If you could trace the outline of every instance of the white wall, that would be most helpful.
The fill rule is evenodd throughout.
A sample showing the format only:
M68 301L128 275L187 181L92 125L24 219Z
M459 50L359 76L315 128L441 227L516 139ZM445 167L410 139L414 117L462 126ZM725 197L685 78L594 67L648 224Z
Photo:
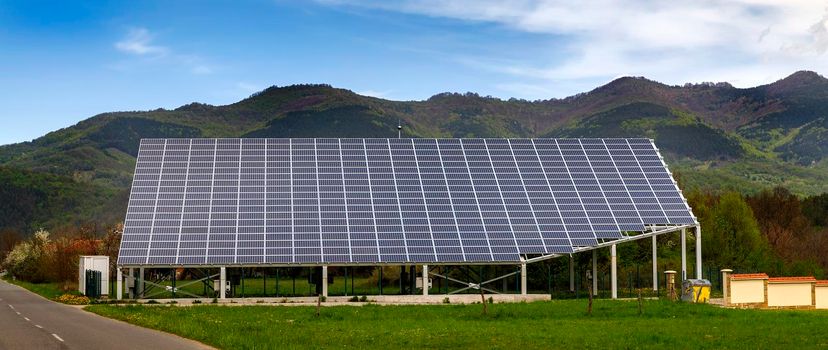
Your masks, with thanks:
M101 287L101 295L108 295L109 289L109 256L81 256L79 259L79 284L78 282L80 292L85 294L85 270L91 270L100 271L102 276Z
M730 302L733 304L752 303L764 303L765 299L764 288L764 280L758 279L756 280L731 280L730 290L731 298Z
M811 289L813 283L769 283L768 288L768 307L781 306L808 306L812 305L812 296Z
M828 286L817 286L815 290L816 292L816 309L828 309Z

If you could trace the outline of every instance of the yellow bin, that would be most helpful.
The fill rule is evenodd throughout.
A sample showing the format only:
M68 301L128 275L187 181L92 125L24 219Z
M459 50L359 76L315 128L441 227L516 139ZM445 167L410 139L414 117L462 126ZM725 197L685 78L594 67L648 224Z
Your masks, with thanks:
M682 292L681 299L684 301L694 303L706 303L709 301L711 289L711 284L709 280L703 279L689 279L682 282Z

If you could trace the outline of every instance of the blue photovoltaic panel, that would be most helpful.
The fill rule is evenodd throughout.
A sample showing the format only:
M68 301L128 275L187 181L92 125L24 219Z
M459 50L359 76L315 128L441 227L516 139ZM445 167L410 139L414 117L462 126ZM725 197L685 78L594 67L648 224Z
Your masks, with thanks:
M650 139L146 139L141 141L118 263L124 265L243 265L256 264L517 262L521 255L569 253L574 249L624 237L624 232L645 230L645 226L695 224L696 220Z

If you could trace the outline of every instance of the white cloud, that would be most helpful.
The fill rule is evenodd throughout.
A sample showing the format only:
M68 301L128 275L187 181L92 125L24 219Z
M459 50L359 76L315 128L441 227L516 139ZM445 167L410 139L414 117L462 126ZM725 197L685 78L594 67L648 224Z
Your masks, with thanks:
M382 98L384 99L389 97L389 94L393 91L381 91L369 90L365 90L363 91L357 91L356 94L378 98Z
M146 28L140 27L135 28L131 28L123 39L114 44L115 48L120 51L128 54L142 57L136 62L156 64L164 64L177 67L195 75L206 75L214 72L214 67L206 62L203 58L198 55L177 53L168 47L154 44L155 35ZM117 67L128 67L134 65L126 64L118 64Z
M169 51L166 47L153 45L152 42L154 38L146 28L132 28L122 40L115 43L115 46L119 51L131 54L142 55L147 55L151 54L156 55L161 55L165 54Z
M801 69L828 72L828 61L824 55L828 48L828 2L808 0L661 1L641 0L626 1L598 0L571 1L567 0L405 0L388 2L376 0L319 0L327 5L356 7L491 24L509 30L548 35L557 52L567 52L565 57L507 62L493 58L486 60L461 58L475 67L526 79L560 82L605 79L622 75L641 75L675 84L690 81L716 81L729 80L739 87L767 83ZM509 83L501 87L515 88L517 83Z

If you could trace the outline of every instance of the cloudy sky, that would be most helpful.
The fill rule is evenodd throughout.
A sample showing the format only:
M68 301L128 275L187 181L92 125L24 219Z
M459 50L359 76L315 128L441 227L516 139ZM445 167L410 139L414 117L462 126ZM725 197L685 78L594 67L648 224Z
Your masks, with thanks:
M178 1L86 2L0 1L0 144L26 141L105 111L173 108L194 101L216 104L232 103L268 86L301 83L327 83L363 94L398 100L419 100L444 91L472 92L506 98L546 99L563 97L589 90L622 75L643 76L670 84L725 80L740 88L769 83L802 69L828 74L828 2L817 0L654 1L434 0L392 1L348 0L272 1Z

